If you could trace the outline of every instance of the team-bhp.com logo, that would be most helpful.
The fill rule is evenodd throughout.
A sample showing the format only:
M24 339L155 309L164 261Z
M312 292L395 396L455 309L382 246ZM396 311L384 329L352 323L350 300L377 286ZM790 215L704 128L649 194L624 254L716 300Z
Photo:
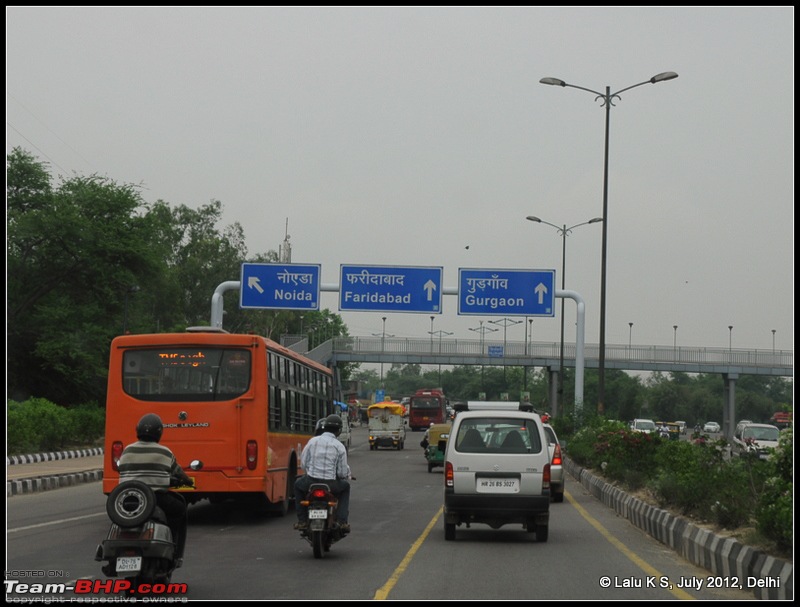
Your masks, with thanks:
M64 595L70 591L87 602L91 602L95 599L107 600L111 597L122 597L133 598L137 596L155 601L175 600L186 600L185 596L188 591L188 585L184 583L159 583L134 585L131 581L123 579L97 580L83 579L77 580L73 584L57 583L39 583L21 582L17 580L4 580L7 602L36 602L43 601L47 596L55 603L58 599L52 595ZM12 593L18 596L11 597Z

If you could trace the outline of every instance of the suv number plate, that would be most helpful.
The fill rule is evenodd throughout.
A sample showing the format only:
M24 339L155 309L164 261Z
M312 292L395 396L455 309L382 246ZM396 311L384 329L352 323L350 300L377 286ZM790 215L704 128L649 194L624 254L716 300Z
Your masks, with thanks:
M476 491L479 493L519 493L519 479L515 478L478 478L477 481Z
M328 514L327 510L321 509L309 509L309 519L326 519Z
M135 557L117 557L116 562L116 572L138 572L141 570L142 556L137 556Z

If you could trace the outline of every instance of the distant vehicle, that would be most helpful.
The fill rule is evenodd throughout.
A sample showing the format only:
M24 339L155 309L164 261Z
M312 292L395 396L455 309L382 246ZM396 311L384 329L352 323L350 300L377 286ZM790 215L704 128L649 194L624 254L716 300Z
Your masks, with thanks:
M399 450L404 449L406 434L403 416L403 408L401 404L387 402L371 405L368 409L368 425L370 450L376 450L380 447L389 447Z
M773 424L780 428L784 428L789 427L792 423L793 418L791 412L777 412L769 419Z
M703 427L703 432L711 432L715 433L720 432L721 428L717 422L710 421L705 423Z
M543 423L545 431L547 436L551 467L551 497L554 502L563 502L565 485L563 463L561 446L554 429L547 423Z
M739 437L734 437L732 445L732 453L737 455L752 454L757 454L760 459L767 459L771 451L778 447L780 432L779 427L769 424L762 424L750 423L743 426Z
M687 428L687 423L684 421L679 420L674 422L673 423L678 425L680 430L679 432L681 435L686 434Z
M648 434L654 433L658 430L654 421L650 419L634 419L630 425L631 430Z
M734 439L741 438L741 434L743 429L745 425L755 423L751 420L744 419L746 420L740 420L735 428L733 437Z
M429 428L431 424L447 423L448 419L447 408L449 402L442 390L438 388L432 389L423 389L417 390L415 394L410 397L409 410L409 420L408 424L412 431L425 430Z

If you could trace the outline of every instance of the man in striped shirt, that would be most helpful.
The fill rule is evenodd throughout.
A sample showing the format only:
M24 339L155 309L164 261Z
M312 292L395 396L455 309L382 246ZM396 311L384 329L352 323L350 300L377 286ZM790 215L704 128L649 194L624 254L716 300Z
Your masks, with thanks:
M139 481L149 486L155 494L157 505L164 511L176 545L176 566L180 567L182 563L187 531L187 506L183 497L169 490L171 485L193 485L192 481L181 468L172 452L168 447L159 444L163 431L163 425L159 416L151 413L142 417L136 427L138 441L129 445L124 449L119 461L120 483L128 481Z

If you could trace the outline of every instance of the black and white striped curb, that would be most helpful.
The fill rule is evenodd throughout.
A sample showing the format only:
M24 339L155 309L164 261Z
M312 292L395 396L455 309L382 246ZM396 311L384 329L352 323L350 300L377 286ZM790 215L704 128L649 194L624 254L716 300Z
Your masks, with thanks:
M621 516L659 541L668 546L688 561L718 576L736 576L740 580L753 577L766 581L780 580L780 588L757 588L753 590L755 598L763 600L793 600L793 563L770 556L743 544L732 538L727 538L695 525L688 520L646 503L628 494L565 458L564 463L565 469L590 493Z
M101 469L74 473L70 473L16 480L7 481L7 497L24 494L34 493L92 482L102 481L103 475L103 471Z
M17 455L7 456L6 465L39 463L42 462L69 459L90 456L103 455L103 447L93 448L56 452L41 453L37 454Z

